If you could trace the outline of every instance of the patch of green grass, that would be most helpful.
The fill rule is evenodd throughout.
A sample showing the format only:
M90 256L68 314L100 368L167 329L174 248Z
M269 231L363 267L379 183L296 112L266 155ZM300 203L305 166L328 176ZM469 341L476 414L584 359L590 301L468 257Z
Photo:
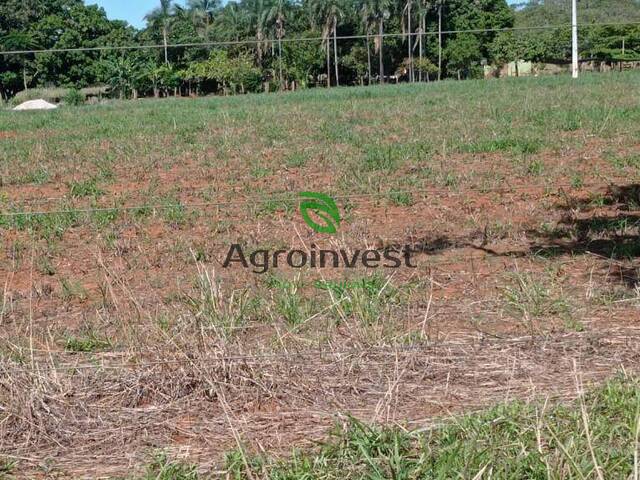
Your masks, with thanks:
M187 464L183 462L171 460L165 452L157 452L154 456L152 461L147 466L144 475L140 477L136 477L136 480L198 480L199 477L195 466Z
M17 465L17 461L7 458L0 456L0 480L9 480L15 478L12 474L15 469Z
M46 183L50 180L50 175L47 169L43 168L38 168L28 172L19 178L16 183L21 184L31 184L42 185Z
M443 426L421 432L412 432L400 427L368 425L353 419L334 430L329 440L316 449L309 451L295 450L287 460L277 460L262 456L247 459L243 452L234 451L227 455L227 478L239 479L264 478L275 480L294 479L339 479L343 480L430 479L435 480L491 478L505 480L536 479L581 479L596 478L595 467L599 468L604 478L619 479L632 478L634 469L634 455L640 423L640 386L635 379L621 377L610 382L570 404L546 405L542 402L530 404L518 402L500 405L480 413L454 418Z
M50 241L56 238L62 238L67 229L80 225L82 216L79 212L72 210L65 210L63 206L62 209L54 213L49 214L29 213L22 213L18 211L8 212L4 215L0 212L0 228L13 229L20 231L26 231Z
M310 303L302 294L303 283L300 276L290 280L274 275L269 275L266 280L265 285L271 292L273 302L277 315L283 319L289 327L296 327L302 324L311 314L312 309Z
M96 177L81 181L71 181L68 185L70 191L70 195L74 198L92 197L95 198L104 195L105 192L98 185L98 180Z
M83 336L71 336L66 339L65 344L65 350L69 352L80 353L90 353L107 350L112 347L111 342L107 339L99 335L95 331L91 330Z
M413 204L413 197L411 192L393 190L388 194L389 198L394 205L403 206L409 206Z
M371 171L389 171L397 167L399 162L398 147L389 145L382 145L380 146L371 146L366 150L363 164L366 170Z
M316 282L315 286L329 294L329 300L333 306L332 311L338 321L352 317L358 320L363 325L373 325L379 322L388 308L397 302L399 292L385 277L376 274L370 276L356 278L338 282Z
M530 273L514 273L511 275L512 281L512 285L508 286L503 289L503 297L512 312L520 316L528 318L562 314L568 312L570 306L565 298L563 297L560 289L546 278L541 278Z
M640 154L620 155L613 153L609 153L604 156L615 168L619 170L623 170L626 168L631 168L636 170L640 170Z
M290 168L299 168L305 166L307 159L303 153L299 152L294 152L290 154L285 158L285 165Z
M534 154L539 152L542 147L541 141L535 139L504 137L486 140L480 140L460 146L460 151L467 153L485 153L502 152L506 151L518 154Z

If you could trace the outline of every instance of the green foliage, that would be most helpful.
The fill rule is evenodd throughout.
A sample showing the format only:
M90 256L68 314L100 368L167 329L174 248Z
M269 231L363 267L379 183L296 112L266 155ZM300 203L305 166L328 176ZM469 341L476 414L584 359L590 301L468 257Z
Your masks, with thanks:
M481 47L480 43L475 35L471 34L459 34L446 47L444 54L448 61L448 65L447 70L451 76L463 74L466 77L473 77L482 58Z
M198 475L195 467L184 463L170 460L167 454L163 452L159 452L155 454L153 459L147 467L145 474L139 480L198 480Z
M104 194L104 192L98 185L98 179L94 177L83 181L73 181L68 184L71 196L75 198L90 197L98 197Z
M225 92L229 91L236 93L239 91L243 93L248 90L255 90L259 84L261 75L260 70L254 67L251 58L246 54L241 54L235 58L230 58L225 50L213 50L206 61L191 64L182 74L183 78L190 80L211 80L218 84L221 89Z
M374 78L378 73L378 54L383 58L385 72L406 71L411 65L406 58L406 43L392 38L386 39L380 49L374 35L381 26L385 33L400 33L406 25L406 0L363 0L357 3L338 0L313 0L298 2L287 0L230 2L224 5L212 0L192 0L185 6L164 0L146 16L147 26L138 33L123 22L108 20L103 10L76 0L33 0L26 2L7 0L7 6L0 6L0 48L9 50L63 48L82 46L156 44L163 48L135 51L74 52L8 56L0 66L0 95L6 101L21 90L51 84L80 88L100 82L109 85L112 95L121 98L201 93L240 93L261 91L264 84L280 89L280 75L285 88L302 88L325 84L327 43L335 30L340 35L371 34L370 42L339 41L337 52L331 53L330 64L337 63L341 84L363 84L370 73ZM554 30L498 32L502 28L565 23L569 16L565 2L532 0L516 9L510 8L506 0L479 0L475 1L455 1L446 6L442 21L443 30L492 30L483 32L448 34L444 36L443 75L455 78L471 78L481 76L481 60L502 64L518 59L537 61L569 59L570 29L565 26ZM591 58L633 60L640 58L640 25L608 25L580 30L582 55ZM423 19L429 34L422 38L423 55L413 61L414 68L428 78L437 72L438 50L434 35L438 21L438 3L434 1L414 4L413 32ZM581 22L593 23L609 17L624 21L640 17L635 0L615 0L613 6L603 0L595 0L581 7ZM251 40L251 44L212 50L204 46L170 47L166 45ZM312 38L322 36L323 41L279 42L273 39Z
M85 103L85 96L79 90L75 89L70 89L64 97L63 100L66 105L75 106L79 106Z
M12 473L18 464L17 461L7 458L0 456L0 480L8 480L14 478Z
M238 480L251 478L286 479L419 479L484 478L480 472L490 472L491 478L502 479L589 478L594 474L594 457L605 478L630 478L633 474L640 405L640 389L635 379L619 378L604 385L573 404L545 406L541 403L527 404L518 402L500 405L480 413L455 418L443 426L420 432L412 432L397 426L370 426L352 418L343 426L336 428L328 441L314 451L294 451L287 460L276 460L264 457L246 458L242 452L233 452L227 455L227 476Z
M414 64L417 71L421 72L426 75L432 75L438 73L438 67L430 59L426 58L419 58L414 60Z
M93 331L84 336L79 337L73 336L66 339L65 346L65 350L69 352L80 353L91 353L107 349L111 347L111 345L109 341L100 337Z

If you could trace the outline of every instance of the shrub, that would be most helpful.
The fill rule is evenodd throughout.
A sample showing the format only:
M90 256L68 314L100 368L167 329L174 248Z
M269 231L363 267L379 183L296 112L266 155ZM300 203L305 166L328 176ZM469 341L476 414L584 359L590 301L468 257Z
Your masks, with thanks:
M68 105L77 106L85 104L85 95L77 89L70 89L66 94L63 99L64 103Z

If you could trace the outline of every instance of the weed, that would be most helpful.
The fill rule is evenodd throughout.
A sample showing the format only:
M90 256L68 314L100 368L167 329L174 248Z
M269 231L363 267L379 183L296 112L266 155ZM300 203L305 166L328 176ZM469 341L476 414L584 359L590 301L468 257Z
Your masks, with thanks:
M31 184L42 185L46 183L50 180L50 175L47 169L43 168L38 168L25 174L18 179L17 183L22 184Z
M534 176L539 176L543 173L544 169L544 163L540 160L536 159L528 163L527 168L527 175Z
M144 476L138 480L198 480L198 474L195 466L188 465L184 463L170 460L167 454L163 452L157 452L147 467Z
M409 206L413 204L413 198L411 192L393 190L389 193L389 197L392 203L399 206Z
M484 478L477 474L489 470L492 478L511 480L526 478L590 478L593 474L595 457L606 478L632 478L634 466L635 439L640 408L640 387L635 379L621 378L610 382L571 405L557 404L546 409L541 404L509 403L475 414L456 418L442 426L422 432L411 432L402 427L369 425L351 418L342 426L335 428L329 440L313 451L296 451L286 460L276 460L265 457L253 458L240 462L237 455L228 455L226 465L230 478L241 480L258 477L261 471L269 471L269 478L286 479L302 478L379 479L391 478L402 479L426 478L437 480L456 478ZM584 435L585 418L588 423L591 436ZM584 417L578 402L588 406Z
M252 177L258 179L266 177L272 174L272 173L271 169L258 165L254 165L251 170L250 173Z
M68 184L70 191L70 195L74 198L92 197L95 198L102 196L105 192L98 185L98 179L94 177L83 181L73 181Z
M398 163L397 147L391 146L372 146L367 149L364 160L364 166L367 171L389 171L397 167Z
M305 165L307 160L304 154L300 152L294 152L287 156L285 160L285 165L290 168L299 168Z
M539 152L542 146L541 141L523 138L514 138L507 137L495 139L487 140L482 140L472 143L464 145L459 149L466 153L488 153L505 151L509 151L515 154L534 154Z
M60 281L62 290L61 294L61 298L66 302L76 299L76 300L83 301L87 300L88 294L84 287L77 281L73 281L63 278Z
M254 215L258 217L268 216L272 216L277 212L282 212L286 215L290 215L295 209L296 202L294 196L291 194L283 194L277 193L271 196L263 195L262 199L258 200L255 204L249 206L254 211Z
M162 217L168 224L174 227L179 227L185 225L188 220L186 209L182 204L180 200L172 197L167 197L161 201L162 209Z
M559 294L553 292L552 288L548 288L543 282L532 274L526 273L515 273L511 275L514 285L504 288L503 293L503 297L511 309L518 314L526 318L535 317L539 317L567 312L569 306L566 300Z
M80 353L91 353L104 350L109 350L112 346L110 340L102 337L92 330L82 336L71 336L66 339L65 344L65 350L69 352Z
M12 473L17 465L17 461L7 458L0 456L0 480L8 480L13 479Z
M571 178L571 184L572 188L580 188L584 186L584 180L581 174L573 174Z
M198 324L204 327L213 329L220 338L228 339L237 333L239 328L245 323L251 312L255 311L255 303L249 301L248 292L235 290L230 293L223 291L220 279L216 277L215 271L208 271L202 263L197 262L197 275L194 287L194 294L185 296L186 303L192 312Z
M289 327L295 327L302 324L310 315L311 307L300 292L303 285L300 275L292 280L285 279L271 274L266 280L266 285L270 290L277 314L283 318Z
M35 266L38 272L39 272L43 275L52 276L56 274L56 270L52 263L50 258L45 255L37 257L35 262Z
M340 282L316 282L315 287L329 292L332 309L337 320L344 320L348 317L355 317L362 325L374 325L379 321L386 308L396 302L398 297L398 292L385 277L376 274L368 277L358 278Z

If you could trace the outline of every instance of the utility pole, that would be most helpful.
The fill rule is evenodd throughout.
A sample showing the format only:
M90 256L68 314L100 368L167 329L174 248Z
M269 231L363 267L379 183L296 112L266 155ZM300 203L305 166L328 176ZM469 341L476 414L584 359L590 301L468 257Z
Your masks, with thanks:
M440 0L438 7L438 81L440 81L442 76L442 0Z
M578 46L578 33L577 10L577 0L572 0L572 74L573 78L578 78L579 76Z

